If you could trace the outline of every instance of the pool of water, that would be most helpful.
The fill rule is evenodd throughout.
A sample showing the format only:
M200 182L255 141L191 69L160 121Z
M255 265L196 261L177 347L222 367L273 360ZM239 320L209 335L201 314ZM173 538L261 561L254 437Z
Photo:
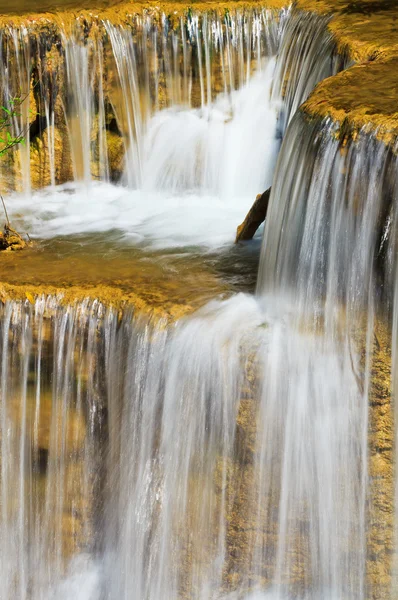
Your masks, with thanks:
M42 190L30 196L16 195L8 199L8 209L13 226L33 241L25 251L17 253L3 253L0 268L1 281L16 285L32 285L61 287L106 285L128 291L137 291L147 297L155 293L167 295L169 300L182 301L198 306L210 299L238 291L254 292L262 230L251 242L235 245L234 240L236 227L243 219L253 199L248 196L226 199L194 193L176 194L146 193L107 183L96 183L89 186L66 185Z

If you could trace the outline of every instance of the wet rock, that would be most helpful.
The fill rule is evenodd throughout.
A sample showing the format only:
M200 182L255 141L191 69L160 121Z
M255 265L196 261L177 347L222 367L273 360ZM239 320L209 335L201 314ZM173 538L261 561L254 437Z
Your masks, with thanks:
M86 435L86 425L83 413L70 403L66 404L61 398L54 398L52 393L43 391L40 396L40 403L37 405L35 393L28 395L24 403L23 397L15 396L9 403L9 414L15 427L16 432L20 431L25 425L27 434L31 438L33 449L38 455L43 466L50 459L58 460L63 456L75 456L83 452ZM26 424L22 422L25 413Z
M342 140L346 137L355 139L362 130L372 131L377 138L388 144L395 142L398 133L397 96L398 37L396 33L396 24L398 16L397 2L389 1L377 3L366 0L351 2L347 0L298 0L298 8L331 13L332 17L327 27L333 36L338 52L352 59L356 64L336 75L321 82L300 109L311 118L330 118L338 125L337 136Z
M366 567L368 588L371 598L378 599L389 598L392 576L392 557L394 546L394 479L393 456L394 451L393 436L393 409L391 401L391 342L388 327L381 320L376 323L372 352L373 357L371 369L369 420L369 486L367 546L368 550Z
M106 142L108 154L109 173L112 180L115 181L119 180L122 174L124 165L125 147L124 142L122 137L116 133L111 131L106 131Z
M13 229L10 225L6 224L4 228L3 232L0 232L0 250L7 251L16 251L25 248L27 244L16 230Z
M31 184L34 189L38 189L42 187L51 185L53 183L59 183L72 178L71 160L69 146L67 138L67 131L53 126L48 126L42 133L40 137L38 136L30 143L30 166Z

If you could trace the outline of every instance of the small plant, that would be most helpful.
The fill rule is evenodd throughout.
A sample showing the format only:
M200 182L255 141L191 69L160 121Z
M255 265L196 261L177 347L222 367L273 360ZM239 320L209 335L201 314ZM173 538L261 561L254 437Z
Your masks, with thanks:
M24 98L17 97L13 98L8 101L8 106L0 106L0 157L2 157L18 145L24 145L26 142L26 136L30 125L28 121L15 136L11 133L14 123L23 115L20 111L21 106L28 96L28 93ZM6 218L6 222L2 232L0 232L0 250L18 250L25 247L26 243L17 231L12 228L10 222L3 196L0 193L0 196Z
M8 103L9 107L4 106L0 106L0 157L5 155L9 151L16 146L20 144L24 145L27 142L25 137L29 128L29 123L27 123L15 137L10 132L16 119L22 116L19 110L23 102L26 100L27 96L23 97L25 98L16 97L9 100Z
M229 7L226 7L224 13L224 17L225 23L227 27L230 27L232 22L230 12L228 8Z

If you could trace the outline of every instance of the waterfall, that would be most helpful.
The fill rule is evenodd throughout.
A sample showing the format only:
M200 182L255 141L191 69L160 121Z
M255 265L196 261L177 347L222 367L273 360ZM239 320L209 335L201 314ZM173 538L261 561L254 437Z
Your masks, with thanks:
M2 374L1 436L2 444L2 597L11 598L17 589L21 598L73 597L77 588L80 599L115 598L208 598L224 592L271 589L274 598L302 595L311 598L363 597L365 560L366 432L368 382L359 387L360 360L357 349L346 347L346 359L341 354L341 340L332 341L322 330L314 334L311 322L299 322L287 303L269 302L262 309L253 297L239 295L225 302L214 302L172 327L124 312L121 322L118 313L95 302L62 307L57 299L5 303L1 314Z
M37 598L50 597L53 584L63 571L65 561L78 548L84 551L90 539L89 533L93 525L92 517L97 479L96 468L99 458L96 436L101 424L101 406L93 401L93 395L96 388L95 356L96 338L96 321L86 315L84 304L77 310L62 310L55 299L39 300L34 307L16 303L7 304L2 312L1 329L2 362L1 393L1 573L2 580L0 598Z
M123 180L132 188L148 188L148 171L164 169L163 163L153 165L152 148L155 144L155 156L169 150L170 137L187 130L188 138L181 137L178 147L185 158L184 170L177 179L192 187L199 182L211 189L222 189L227 196L239 180L243 190L247 182L242 183L243 167L236 180L226 185L224 180L238 169L242 156L248 155L247 166L254 159L274 152L271 143L275 127L272 106L278 107L283 96L283 109L279 117L279 129L282 134L291 117L319 81L346 67L349 62L337 53L332 35L327 29L328 18L289 10L248 9L227 14L190 12L174 24L164 15L135 15L128 26L115 25L108 20L91 23L76 21L72 27L51 30L51 37L45 29L9 28L2 31L0 66L2 103L5 107L13 97L25 98L20 116L15 119L13 134L17 135L29 121L32 144L21 150L20 165L24 176L18 181L17 162L10 171L10 163L2 169L3 186L21 188L29 193L31 185L35 188L71 180L88 183L93 180ZM274 80L271 107L265 103L261 112L258 101L248 108L253 114L253 129L244 129L247 138L242 155L230 158L220 146L223 137L225 146L232 149L228 124L240 110L241 101L236 91L251 85L267 98L270 78ZM253 153L251 141L257 129L257 140L268 140ZM158 188L165 183L164 177L150 179L150 185ZM268 59L280 51L275 72ZM251 182L256 194L260 188L254 186L270 179L264 174L261 181ZM162 156L164 160L181 162L181 156ZM194 148L187 154L187 144Z
M189 13L175 25L162 14L158 20L146 13L133 18L130 27L105 22L52 31L56 45L24 29L3 31L1 63L3 98L15 96L33 67L35 84L31 94L44 110L35 121L39 132L20 159L25 193L11 196L10 214L46 240L67 234L70 244L84 244L84 235L123 232L122 251L129 245L147 262L146 245L163 249L229 248L232 229L249 198L271 182L279 135L284 137L276 168L262 247L256 296L237 294L223 300L215 299L191 315L174 321L127 306L106 306L94 298L68 303L61 294L0 302L1 381L0 386L0 599L45 600L174 600L178 598L244 600L351 600L392 597L394 540L393 426L391 392L397 381L397 154L366 131L348 140L334 122L311 121L297 110L319 80L347 66L327 30L328 19L290 11L276 12L257 9L223 15ZM45 163L35 182L51 186L32 195L25 179L33 153ZM116 174L124 185L113 185Z
M9 204L12 221L34 239L76 235L109 230L111 225L129 241L153 247L199 245L218 248L232 241L236 223L242 220L257 193L271 185L276 156L280 144L277 134L278 103L270 99L276 56L284 26L289 16L289 10L273 11L259 8L222 14L216 11L202 14L192 11L173 21L162 13L134 15L129 26L106 21L87 24L77 22L60 30L55 26L50 39L38 26L29 33L30 54L23 67L32 72L31 93L40 111L31 128L36 134L30 145L30 171L34 194L25 185L25 192L11 196ZM14 175L17 167L15 152L14 165L3 163L4 186L22 185ZM10 47L11 33L4 31L3 44L8 53L8 61L0 62L5 72L14 60L14 45ZM8 96L18 94L10 82Z
M18 164L14 164L10 178L10 165L3 169L2 177L8 188L16 187L29 193L31 184L36 187L73 180L88 183L93 180L118 180L122 176L130 187L139 188L145 183L146 157L156 123L152 124L161 109L172 107L174 111L196 109L195 118L202 121L229 120L234 109L234 94L265 68L264 59L275 55L288 10L274 11L259 8L225 13L214 11L202 14L191 11L176 21L162 13L146 13L131 15L131 21L122 26L106 20L89 22L77 19L70 26L52 26L49 32L40 22L34 27L4 28L2 32L0 66L0 93L4 107L15 97L24 98L22 114L15 120L13 134L18 135L30 121L30 139L19 156L23 179L18 178ZM212 103L220 93L224 96L224 106L214 112Z
M347 57L340 55L337 51L336 44L332 34L327 27L330 17L325 17L312 13L307 13L300 11L292 11L283 30L273 88L273 97L275 102L283 97L283 106L280 116L279 130L284 133L287 126L299 107L314 89L317 83L349 66L350 62Z
M251 338L255 340L261 321L255 300L236 297L225 306L216 302L203 309L195 319L187 319L171 329L125 312L120 323L117 311L107 310L96 301L62 308L57 298L40 298L33 307L28 301L5 303L1 317L2 373L1 435L2 451L2 510L1 515L2 597L49 598L59 594L65 587L68 599L82 564L93 571L93 590L80 598L144 598L175 598L183 591L193 597L207 597L222 586L225 575L227 511L233 499L230 479L235 470L235 425L240 395L248 396ZM81 557L68 567L67 560L76 553Z
M332 400L328 391L329 374L325 374L317 399L329 404L328 419L336 419L332 436L344 435L344 424L349 423L347 442L338 452L330 452L330 440L321 474L329 473L321 510L313 515L316 526L320 526L323 510L327 509L328 527L323 531L322 547L327 542L335 552L336 542L333 537L342 521L346 530L353 525L352 515L361 515L362 523L369 531L361 531L362 561L367 557L367 581L357 584L355 597L372 597L380 593L388 594L391 581L391 555L393 551L393 488L391 470L393 445L391 393L391 373L395 373L396 350L393 342L396 330L396 214L398 198L397 160L395 151L363 130L354 142L340 136L338 126L329 121L309 123L299 112L289 126L281 151L273 186L259 269L258 290L265 303L269 297L281 297L288 306L293 307L296 324L322 339L322 345L338 359L339 367L351 381L351 391L347 380L339 396ZM348 595L339 575L351 576L355 571L352 554L345 567L330 574L330 583L342 585L336 596ZM320 456L327 436L323 434L311 447L316 456ZM328 507L328 499L344 491L344 505L334 502ZM309 469L311 490L319 483L319 473ZM340 472L353 468L349 487ZM336 506L349 510L345 516L332 514ZM344 378L340 376L333 381L333 393ZM344 462L340 465L330 463L331 455ZM289 528L289 512L280 525ZM333 566L334 556L328 556L325 565ZM322 558L322 549L317 547L317 561ZM376 537L379 544L377 552L373 552ZM294 471L303 474L304 460L300 469ZM291 471L289 471L289 494L291 489ZM308 408L311 395L304 404ZM365 553L365 534L368 546ZM319 575L319 561L315 569Z
M236 224L242 221L257 194L270 186L287 114L294 111L320 79L344 67L327 28L327 18L291 11L252 10L227 15L190 13L173 28L164 14L159 22L149 15L135 17L133 30L106 21L99 28L78 26L61 34L55 50L53 40L50 54L44 52L42 39L37 40L36 93L49 118L43 139L38 137L32 176L40 171L46 146L59 154L48 154L48 183L73 178L75 182L13 197L8 204L13 222L32 237L48 238L109 230L111 223L128 241L155 247L180 247L188 244L217 248L233 241ZM107 180L117 173L127 186L114 185ZM286 83L287 73L294 74Z

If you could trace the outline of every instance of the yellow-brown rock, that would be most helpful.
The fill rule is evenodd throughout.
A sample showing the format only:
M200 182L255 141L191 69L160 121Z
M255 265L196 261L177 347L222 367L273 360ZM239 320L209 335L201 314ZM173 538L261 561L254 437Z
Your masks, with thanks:
M111 131L107 130L106 133L106 142L108 154L108 160L109 170L110 176L112 180L119 180L122 175L124 166L125 148L123 138L119 135Z
M254 5L278 9L285 7L289 4L286 0L229 0L192 0L188 2L184 0L167 1L160 3L155 0L128 2L117 0L58 0L57 4L58 10L54 15L54 4L49 0L17 0L12 6L3 4L1 12L3 23L38 25L56 21L70 25L74 23L77 17L85 19L88 24L97 23L104 19L117 24L130 23L132 15L141 14L143 9L156 15L162 13L178 16L185 14L190 7L198 11L220 10L223 14L227 10L243 9Z
M398 135L398 2L394 0L354 0L298 0L297 6L306 10L332 14L328 27L335 40L338 51L352 59L356 64L345 71L320 83L302 108L303 113L311 117L323 118L329 117L341 125L343 134L355 137L360 128L375 133L378 138L388 144L395 142Z
M0 232L0 251L6 251L8 252L21 250L26 247L27 243L25 241L17 231L8 224L5 224L3 232Z
M71 178L72 174L71 170L67 171L64 166L66 158L70 162L70 156L66 157L64 151L68 146L67 141L63 140L66 133L65 131L63 135L59 129L52 126L48 126L41 136L37 136L30 144L30 162L31 184L33 189L37 189L43 187ZM52 153L54 162L51 165Z
M367 540L368 546L367 577L369 596L373 599L382 600L390 598L392 570L392 561L394 546L394 498L393 433L393 409L391 399L391 345L388 327L380 319L376 325L372 351L373 355L371 371L369 422L369 504Z
M54 399L52 393L42 391L40 395L40 401L37 405L35 393L27 395L25 401L22 395L14 397L10 404L10 416L18 431L25 429L28 437L32 442L33 448L48 453L50 457L56 460L63 455L77 455L83 450L86 436L86 425L84 415L69 403L65 406L61 398ZM21 422L25 413L25 423Z

